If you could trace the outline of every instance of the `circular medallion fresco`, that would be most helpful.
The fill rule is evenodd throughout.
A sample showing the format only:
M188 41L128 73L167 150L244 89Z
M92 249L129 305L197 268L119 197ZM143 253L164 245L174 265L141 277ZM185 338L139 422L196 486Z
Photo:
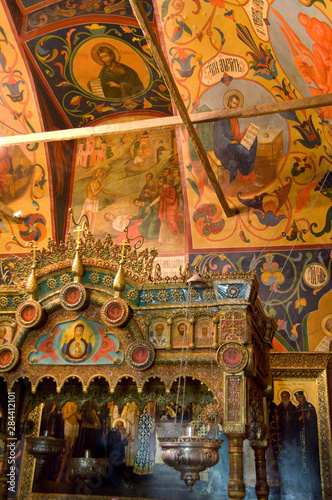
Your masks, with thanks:
M37 326L41 320L42 316L42 310L41 305L37 301L30 299L20 304L16 311L16 320L19 325L25 327L29 327L31 328Z
M304 270L303 278L306 284L310 287L316 289L325 286L329 279L329 273L326 267L319 263L310 263Z
M16 365L18 361L19 357L19 352L15 345L9 344L5 344L7 345L0 346L0 372L5 372L10 370L14 368Z
M133 368L141 370L144 370L148 368L153 364L155 356L155 351L153 347L149 342L140 340L141 341L136 341L129 345L126 352L126 360L129 365Z
M230 342L222 345L217 352L217 360L219 365L223 371L230 373L235 373L243 370L246 366L248 362L249 355L247 349L242 345L234 342Z
M150 70L141 54L137 51L133 45L129 44L124 40L120 40L107 35L92 38L84 41L77 46L73 54L72 71L73 78L77 86L92 94L95 98L111 100L122 99L141 94L149 89L152 83ZM89 68L87 72L87 63Z
M117 298L113 298L105 303L102 307L101 312L101 317L103 322L107 325L111 327L119 327L124 325L128 320L130 316L131 310L127 303L123 299Z
M85 302L86 298L86 291L83 285L79 283L68 283L61 289L60 296L60 302L62 307L67 310L78 310L82 308Z

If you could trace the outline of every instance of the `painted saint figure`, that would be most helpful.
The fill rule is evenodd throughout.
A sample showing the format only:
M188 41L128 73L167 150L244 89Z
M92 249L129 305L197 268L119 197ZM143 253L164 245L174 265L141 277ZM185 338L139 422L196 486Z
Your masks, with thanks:
M141 192L139 196L139 199L144 202L149 201L147 202L151 202L155 200L158 196L159 192L157 184L153 179L153 174L149 171L146 175L146 183L143 187Z
M81 414L78 412L78 408L76 403L68 401L62 409L62 414L64 425L65 448L65 452L62 458L60 469L58 476L56 480L56 484L60 483L63 471L68 459L72 457L75 447L79 433L79 422L82 418ZM65 481L69 484L71 482L69 478L69 471L67 467L67 471Z
M126 428L126 421L120 417L115 420L112 428L108 435L107 442L107 455L112 468L112 474L110 478L113 486L118 487L123 486L128 489L132 487L128 479L128 474L125 462L125 456L126 448L131 438L130 432Z
M249 150L240 143L247 131L247 129L241 133L239 123L235 117L229 120L215 121L213 131L213 146L215 155L220 161L225 169L230 172L230 182L233 182L239 172L239 181L244 184L252 184L259 189L262 185L256 182L256 175L254 171L254 165L257 149L257 136ZM234 109L243 105L243 96L238 90L231 90L224 95L223 100L224 106L229 109Z
M293 436L293 425L294 413L296 409L295 405L290 401L290 393L286 390L281 392L281 402L278 406L277 409L279 416L279 422L281 437L281 445L288 445L292 442Z
M155 454L155 426L153 418L153 403L149 403L140 417L138 427L138 450L135 459L133 471L135 474L142 475L152 474L154 472Z
M123 98L140 93L144 88L142 83L136 71L124 64L119 62L120 56L117 50L111 45L106 43L102 45L95 46L92 50L92 56L94 60L103 66L99 74L99 77L105 97L113 99Z
M83 362L88 355L92 352L92 346L91 342L93 333L91 332L89 336L89 341L85 340L83 336L84 332L84 326L81 322L75 326L74 331L74 337L69 340L67 331L64 336L64 342L62 346L62 352L65 354L66 360L72 363L79 363Z
M283 494L286 494L290 488L296 487L296 480L290 471L293 471L297 464L296 450L294 444L294 417L296 406L290 401L290 392L284 389L281 393L281 401L276 408L276 412L277 412L275 420L270 419L270 425L274 425L275 432L270 434L272 435L274 440L274 445L276 452L280 482L280 487Z
M96 458L96 453L98 446L98 442L97 438L98 432L101 428L101 424L96 411L96 406L95 401L91 400L84 403L81 414L82 418L81 425L78 448L78 456L82 456L83 450L91 450L91 456Z
M91 175L92 181L88 184L87 189L87 196L84 202L82 210L82 214L84 213L88 216L90 231L93 235L95 229L98 211L99 209L99 203L98 194L101 192L107 195L116 196L115 194L105 189L105 185L103 183L107 175L107 170L101 167L94 170Z
M180 202L176 190L172 185L168 184L164 176L158 179L159 196L146 208L146 213L153 209L153 207L159 203L158 217L160 221L159 244L155 246L166 245L171 245L175 247L179 245L181 240L180 233L180 227L183 217L180 207Z
M316 411L313 405L307 401L303 391L300 390L294 393L298 403L299 403L294 412L293 428L296 451L298 456L298 466L300 478L301 490L307 500L314 500L321 497L321 485L320 476L319 453L317 417Z

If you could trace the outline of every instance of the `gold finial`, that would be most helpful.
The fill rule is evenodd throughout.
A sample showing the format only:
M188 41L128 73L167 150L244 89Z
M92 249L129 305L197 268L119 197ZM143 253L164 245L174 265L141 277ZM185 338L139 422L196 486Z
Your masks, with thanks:
M34 241L29 241L23 246L13 234L12 239L22 248L26 248L31 247L32 251L32 261L31 272L27 280L26 285L26 290L28 294L28 298L35 301L35 297L38 291L38 284L35 271L36 265L36 256L37 246Z
M127 235L126 233L126 238L122 243L122 247L120 265L118 270L114 279L113 288L115 292L115 296L120 297L122 293L125 289L126 282L125 281L125 274L123 264L124 266L125 258L125 249L131 246Z
M123 266L125 262L125 252L126 248L131 247L130 241L137 240L133 246L135 250L139 249L143 245L144 241L144 237L141 235L131 239L128 236L128 225L124 230L126 237L122 243L122 248L120 264L118 271L114 279L113 288L115 291L115 296L120 297L125 288L126 283L125 282L125 274Z
M74 225L78 228L73 230L77 233L76 250L74 260L72 266L72 272L74 277L74 281L80 283L85 271L82 260L79 250L80 246L80 236L82 232L85 237L89 229L89 222L88 218L86 214L81 215L78 222L75 221L72 208L68 211L70 212L72 221Z

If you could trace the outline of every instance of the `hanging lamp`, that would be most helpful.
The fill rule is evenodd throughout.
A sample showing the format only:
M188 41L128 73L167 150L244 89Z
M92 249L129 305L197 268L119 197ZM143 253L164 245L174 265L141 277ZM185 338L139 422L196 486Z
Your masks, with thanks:
M217 464L219 460L219 455L218 451L223 441L215 438L196 436L194 427L188 427L186 431L186 435L178 437L160 437L159 442L162 449L161 457L165 464L173 468L181 473L180 477L188 487L189 492L193 492L193 487L196 481L200 479L200 472ZM186 284L188 285L189 291L193 288L197 288L201 289L209 286L207 281L201 276L196 268L192 277L187 280ZM183 340L180 368L177 402L177 407L179 397L180 385L180 381L182 377L181 370L183 362L185 337L187 337L189 328L187 328ZM186 362L183 377L185 390L186 366ZM190 305L190 301L186 310L186 319L185 323L187 324L187 316ZM182 424L183 420L184 405L182 405ZM176 417L175 415L174 430L176 422ZM188 294L190 300L192 293Z

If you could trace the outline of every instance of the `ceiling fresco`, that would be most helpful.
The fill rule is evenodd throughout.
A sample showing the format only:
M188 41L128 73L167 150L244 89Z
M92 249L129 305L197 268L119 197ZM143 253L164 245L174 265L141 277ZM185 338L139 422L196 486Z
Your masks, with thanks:
M226 249L247 248L284 247L294 240L298 246L329 244L331 219L329 196L331 157L330 149L331 139L330 108L323 108L316 110L306 110L248 119L228 120L199 127L204 147L230 205L239 209L240 213L236 220L225 217L197 157L187 141L182 151L190 217L190 230L193 249L220 248ZM162 12L161 18L165 42L172 71L188 109L192 112L200 112L279 101L286 101L307 95L321 95L331 91L328 48L332 41L332 34L323 2L293 2L290 17L288 1L278 0L273 2L249 0L243 7L230 8L230 3L220 0L194 3L198 7L189 13L188 5L171 3ZM239 142L251 122L259 128L258 135L249 150L230 144L230 136ZM322 216L319 223L313 210L313 203ZM292 21L292 30L285 20ZM235 105L229 100L235 95Z
M84 1L79 2L74 1L63 0L59 2L52 2L48 6L32 12L27 16L25 29L27 33L58 21L67 20L77 17L83 16L87 19L93 14L104 14L131 18L136 21L129 3L125 0L114 1L110 0ZM153 9L151 4L147 1L143 2L148 19L153 23Z
M72 127L80 127L113 114L135 110L152 110L164 114L170 114L170 101L167 89L150 54L141 30L134 26L110 24L94 24L66 28L37 37L27 43L31 55L38 66L38 75L45 80L45 84L56 99L59 112L65 115L65 121ZM110 57L115 59L119 73L113 73L106 67ZM117 74L116 81L112 87L107 83L107 79ZM123 93L119 88L120 82L123 86Z
M145 247L156 247L167 273L175 272L179 262L226 271L256 270L260 284L260 295L267 312L275 317L279 327L275 348L281 350L322 350L322 342L329 333L324 322L330 279L332 153L331 106L226 120L195 125L210 163L230 207L239 209L235 217L226 216L184 128L135 131L126 134L102 135L80 140L16 146L1 150L1 201L13 210L22 210L24 217L20 224L0 213L1 253L23 251L11 239L14 234L23 245L31 240L44 247L49 236L62 241L70 228L68 208L73 207L76 219L85 211L88 215L93 236L98 239L109 233L115 242L121 242L128 223L131 238L145 237ZM1 136L9 136L47 130L67 129L169 116L177 112L128 1L88 0L49 2L2 0L0 30ZM331 56L332 50L331 8L328 0L294 0L291 4L286 0L196 0L185 2L173 0L156 0L142 4L158 38L188 113L197 113L290 101L305 97L325 95L332 92Z
M23 245L35 238L41 241L53 236L54 227L52 213L51 191L52 187L49 181L49 173L47 161L47 153L43 144L31 144L26 146L0 147L0 185L1 201L15 211L24 210L24 218L19 224L1 214L0 219L0 226L2 245L1 253L6 253L20 247L12 241L12 235L16 236ZM42 129L38 103L35 99L31 87L31 77L27 66L18 47L10 26L1 7L2 12L1 17L1 43L0 64L1 70L0 101L1 111L0 130L1 135L11 135L31 133Z

